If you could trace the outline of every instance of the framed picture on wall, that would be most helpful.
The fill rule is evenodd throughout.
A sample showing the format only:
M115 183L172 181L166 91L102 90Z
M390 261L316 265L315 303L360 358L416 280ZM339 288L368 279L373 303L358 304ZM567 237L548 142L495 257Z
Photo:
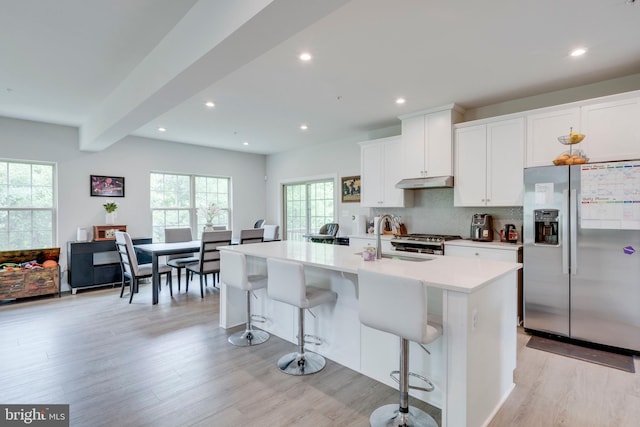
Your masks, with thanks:
M90 175L90 196L111 197L125 197L125 177L120 177L108 176Z
M361 176L350 176L346 177L341 177L341 189L342 197L341 199L343 203L352 202L360 202L361 192Z

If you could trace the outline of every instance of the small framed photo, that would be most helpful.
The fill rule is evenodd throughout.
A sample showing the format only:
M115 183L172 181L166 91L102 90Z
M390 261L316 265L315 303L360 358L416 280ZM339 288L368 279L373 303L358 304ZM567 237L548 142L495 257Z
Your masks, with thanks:
M361 194L361 176L350 176L346 177L341 177L341 189L342 197L341 199L343 203L354 202L360 202Z
M90 196L111 197L125 197L125 178L123 177L104 176L94 175L90 175Z

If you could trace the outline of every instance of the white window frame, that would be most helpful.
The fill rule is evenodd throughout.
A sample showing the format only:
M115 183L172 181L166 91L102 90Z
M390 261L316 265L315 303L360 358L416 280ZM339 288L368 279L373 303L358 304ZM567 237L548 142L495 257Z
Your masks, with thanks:
M2 177L0 177L0 190L5 192L5 198L0 196L0 250L14 250L37 249L52 247L57 247L57 163L23 160L0 159L0 163L6 164L7 170L7 181L3 181ZM8 198L12 190L10 183L9 170L11 164L28 165L31 169L29 183L27 186L31 195L33 195L34 188L50 188L51 205L45 207L26 204L21 206L8 206ZM34 230L33 217L34 212L50 212L50 230L42 229L50 233L49 240L43 243L38 243L36 236L38 230ZM45 166L51 168L51 186L33 185L33 166ZM23 212L27 212L31 213L31 226L28 231L13 229L11 225L11 220L12 214L17 215ZM11 233L23 233L29 232L31 235L30 243L27 243L25 247L11 245ZM4 173L0 170L0 174Z
M215 225L225 225L227 229L231 229L232 208L232 199L231 194L232 188L231 177L223 176L161 172L157 171L152 171L149 176L150 182L150 204L152 228L152 236L154 242L164 242L164 229L167 227L187 227L191 228L194 239L199 239L200 233L204 224L204 220L198 214L199 206L197 200L201 200L199 193L203 193L196 190L196 179L200 178L221 180L225 180L227 184L227 206L220 206L220 213L216 218ZM164 177L183 177L188 179L189 183L189 205L186 207L181 206L161 207L153 207L153 187L151 183L153 175L161 175ZM166 214L172 211L182 211L187 215L181 215L178 212L178 219L177 223L166 224ZM160 224L154 222L155 213L163 212L165 216L165 220ZM208 191L210 197L205 197L206 200L211 200L211 194L215 195L217 193Z
M337 175L334 174L330 175L322 175L296 178L294 179L280 181L280 189L279 194L283 227L282 238L285 240L303 240L302 235L306 233L317 233L320 226L314 229L309 218L309 208L307 205L307 229L303 232L295 232L295 236L288 228L287 224L286 197L285 192L288 185L306 184L331 181L333 182L333 202L334 210L331 222L337 222L338 208L339 207L338 200L338 179Z

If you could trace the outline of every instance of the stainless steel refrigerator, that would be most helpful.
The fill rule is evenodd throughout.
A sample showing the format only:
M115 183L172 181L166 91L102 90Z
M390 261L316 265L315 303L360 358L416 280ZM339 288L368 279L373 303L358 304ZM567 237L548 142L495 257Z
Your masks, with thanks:
M579 165L538 167L525 169L523 225L524 328L530 330L539 331L614 347L640 351L640 160Z

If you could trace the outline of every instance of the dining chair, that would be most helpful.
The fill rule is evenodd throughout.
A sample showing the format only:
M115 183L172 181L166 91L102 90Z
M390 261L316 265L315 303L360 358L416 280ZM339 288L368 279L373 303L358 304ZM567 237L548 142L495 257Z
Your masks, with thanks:
M115 232L116 246L120 259L122 273L120 299L122 298L127 279L129 280L130 294L129 303L131 303L134 293L138 292L139 279L152 277L153 273L153 268L151 263L143 264L138 264L136 255L130 235L125 232ZM158 266L158 270L159 274L166 274L166 283L169 285L171 297L172 295L172 281L171 277L172 267L163 264Z
M319 231L319 234L326 234L331 236L334 237L336 236L339 229L339 224L337 223L327 223L322 226Z
M278 240L279 230L279 225L265 224L264 223L262 227L264 230L263 241L271 241Z
M311 240L312 242L327 243L333 243L334 239L336 236L339 229L339 223L327 223L320 227L318 234L321 235L326 235L326 237L312 237Z
M218 249L221 246L231 245L232 231L211 231L202 233L200 250L198 263L187 265L187 270L200 276L200 287L201 297L204 298L204 287L207 283L206 274L214 274L214 288L215 286L215 279L220 270L220 253ZM188 288L189 282L187 282L186 290L188 293Z
M240 239L240 244L259 243L264 241L264 234L265 230L262 228L257 228L253 229L247 229L241 230Z
M263 219L258 219L254 224L254 228L261 228L265 222L265 220Z
M181 273L182 269L185 269L185 281L189 281L189 273L185 268L187 265L198 262L198 257L194 256L194 254L175 254L173 255L168 255L166 259L166 264L176 269L177 270L178 286L178 292L181 288ZM193 240L192 235L191 228L187 227L181 228L165 228L165 242L168 243L185 242Z

